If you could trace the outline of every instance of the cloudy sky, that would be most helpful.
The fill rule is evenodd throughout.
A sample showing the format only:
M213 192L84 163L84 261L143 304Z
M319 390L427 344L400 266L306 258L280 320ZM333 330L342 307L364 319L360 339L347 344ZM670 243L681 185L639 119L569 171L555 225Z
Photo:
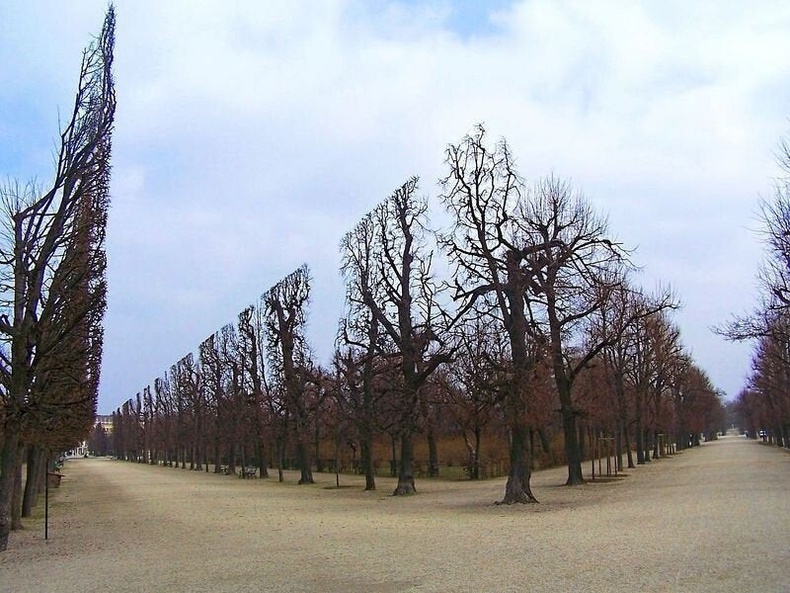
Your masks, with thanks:
M410 175L419 175L423 193L436 197L446 144L459 141L477 122L484 122L492 138L506 136L528 181L551 173L570 179L609 220L611 231L635 252L643 286L670 285L685 305L676 317L686 347L718 388L735 397L750 369L750 348L722 341L709 328L751 307L755 297L754 275L762 252L755 233L758 199L771 195L778 139L790 131L790 2L475 0L182 1L117 1L116 81L118 103L113 158L112 207L108 239L110 292L99 412L110 413L302 262L308 263L315 279L309 333L320 362L328 362L344 294L338 271L340 237ZM0 177L23 180L50 178L59 114L70 110L82 48L101 27L106 1L4 0L0 10Z

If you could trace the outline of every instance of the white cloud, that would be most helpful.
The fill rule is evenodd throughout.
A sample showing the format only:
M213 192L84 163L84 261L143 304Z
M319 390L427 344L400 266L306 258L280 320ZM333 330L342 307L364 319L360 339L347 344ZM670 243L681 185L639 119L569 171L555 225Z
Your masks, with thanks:
M532 179L551 172L568 177L609 216L613 232L629 244L639 244L636 262L645 265L644 283L671 282L688 307L679 317L687 343L718 384L733 393L748 370L748 354L725 345L706 328L748 307L759 248L748 227L759 192L770 193L770 176L776 173L771 154L787 124L790 9L780 2L758 2L743 6L716 2L501 2L484 18L479 7L467 15L453 2L393 2L375 5L355 0L331 2L143 2L118 3L116 74L119 104L114 149L113 205L109 234L110 288L102 410L130 396L284 275L306 260L315 276L311 329L318 354L327 357L342 304L337 248L341 235L412 173L420 176L423 191L435 196L446 143L456 141L478 121L485 121L492 136L507 136L525 176ZM0 57L15 56L1 78L0 106L29 97L39 128L45 118L53 128L42 145L50 149L57 106L67 107L75 80L80 50L101 24L104 1L78 3L40 2L1 9ZM25 125L2 113L0 131ZM41 152L38 139L25 154Z

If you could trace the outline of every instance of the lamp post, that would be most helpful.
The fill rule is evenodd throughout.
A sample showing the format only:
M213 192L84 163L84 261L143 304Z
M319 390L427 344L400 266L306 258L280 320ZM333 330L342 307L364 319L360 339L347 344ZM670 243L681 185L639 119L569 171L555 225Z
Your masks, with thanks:
M49 479L50 467L50 454L48 451L46 462L46 469L45 492L45 540L48 540L48 501L49 485L50 477Z

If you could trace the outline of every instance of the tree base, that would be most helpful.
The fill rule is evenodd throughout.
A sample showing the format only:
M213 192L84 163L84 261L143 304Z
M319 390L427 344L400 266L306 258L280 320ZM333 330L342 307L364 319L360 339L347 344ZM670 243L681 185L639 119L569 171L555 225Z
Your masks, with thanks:
M393 493L393 496L406 495L412 495L416 494L416 489L414 479L413 477L410 478L400 479L396 488Z
M502 500L495 503L497 505L529 504L539 504L539 501L530 493L523 492L521 493L506 493L505 497Z

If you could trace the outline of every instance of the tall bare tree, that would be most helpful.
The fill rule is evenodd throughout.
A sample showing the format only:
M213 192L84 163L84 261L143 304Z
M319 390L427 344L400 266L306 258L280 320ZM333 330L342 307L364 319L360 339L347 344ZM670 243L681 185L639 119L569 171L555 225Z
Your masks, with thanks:
M309 428L313 407L307 396L307 384L311 381L312 361L306 335L307 309L309 303L311 280L308 267L303 265L276 284L263 295L261 300L265 308L269 363L269 370L284 399L284 405L294 422L298 463L301 471L300 484L314 483L309 448L310 439Z
M523 261L529 273L529 300L530 320L528 331L539 341L544 341L547 345L560 402L566 457L568 464L568 485L583 483L578 426L579 410L575 407L572 394L573 385L583 369L615 337L608 333L590 342L586 329L594 314L609 303L622 283L624 268L628 266L627 252L609 236L606 220L595 213L587 199L572 190L568 182L551 176L536 183L528 199L520 203L518 214L519 227L516 232L522 243L531 248Z
M372 216L367 216L342 238L340 247L342 256L341 271L346 282L346 315L341 321L337 340L339 349L335 362L336 370L344 379L345 389L338 392L347 396L348 405L355 419L360 440L360 451L361 463L366 482L365 490L375 490L375 471L372 454L375 425L375 403L377 398L374 387L377 363L384 352L379 322L368 306L364 296L368 295L378 302L383 301L383 287L379 275L382 270L376 263L376 250L377 240L375 220Z
M347 282L347 299L349 309L356 320L364 319L367 330L376 333L367 338L366 347L375 348L379 356L397 361L398 382L394 402L398 419L396 431L400 441L400 460L396 496L416 493L413 471L414 437L418 429L420 391L437 367L450 359L448 352L441 346L439 325L443 315L436 302L436 291L432 278L432 254L425 241L426 200L417 196L418 179L410 179L363 219L342 241L343 259L343 272Z
M53 184L41 194L32 190L20 196L13 186L2 193L6 232L0 254L0 282L7 297L0 320L0 379L4 419L0 487L0 551L6 550L10 527L12 478L20 461L21 447L29 418L42 428L61 421L78 407L82 412L74 415L74 437L87 435L92 424L102 347L101 322L105 307L104 258L104 233L109 196L111 139L116 103L112 72L115 23L114 8L109 6L100 36L84 51L73 111L60 136ZM78 377L79 387L54 396L54 385L65 380L66 375ZM54 359L69 365L68 372L56 373ZM78 346L76 355L65 345Z
M250 306L241 311L238 318L238 328L240 349L244 354L243 359L245 390L247 394L247 407L250 413L252 424L252 431L255 441L254 446L260 477L268 477L268 471L265 459L265 430L267 422L265 415L265 401L267 396L268 388L265 378L266 337L265 332L265 318L261 307Z
M524 258L537 248L532 245L518 244L513 233L517 206L525 198L523 181L518 174L508 144L503 140L491 148L487 146L486 130L479 124L472 133L464 137L460 143L448 147L445 158L450 171L442 183L442 200L453 218L451 230L439 238L454 267L455 289L454 299L468 302L470 313L476 313L495 321L508 336L511 367L507 384L503 388L502 403L510 433L510 467L503 500L505 504L537 502L530 488L529 432L531 425L531 376L538 367L546 347L531 338L528 302L532 271L525 267Z

